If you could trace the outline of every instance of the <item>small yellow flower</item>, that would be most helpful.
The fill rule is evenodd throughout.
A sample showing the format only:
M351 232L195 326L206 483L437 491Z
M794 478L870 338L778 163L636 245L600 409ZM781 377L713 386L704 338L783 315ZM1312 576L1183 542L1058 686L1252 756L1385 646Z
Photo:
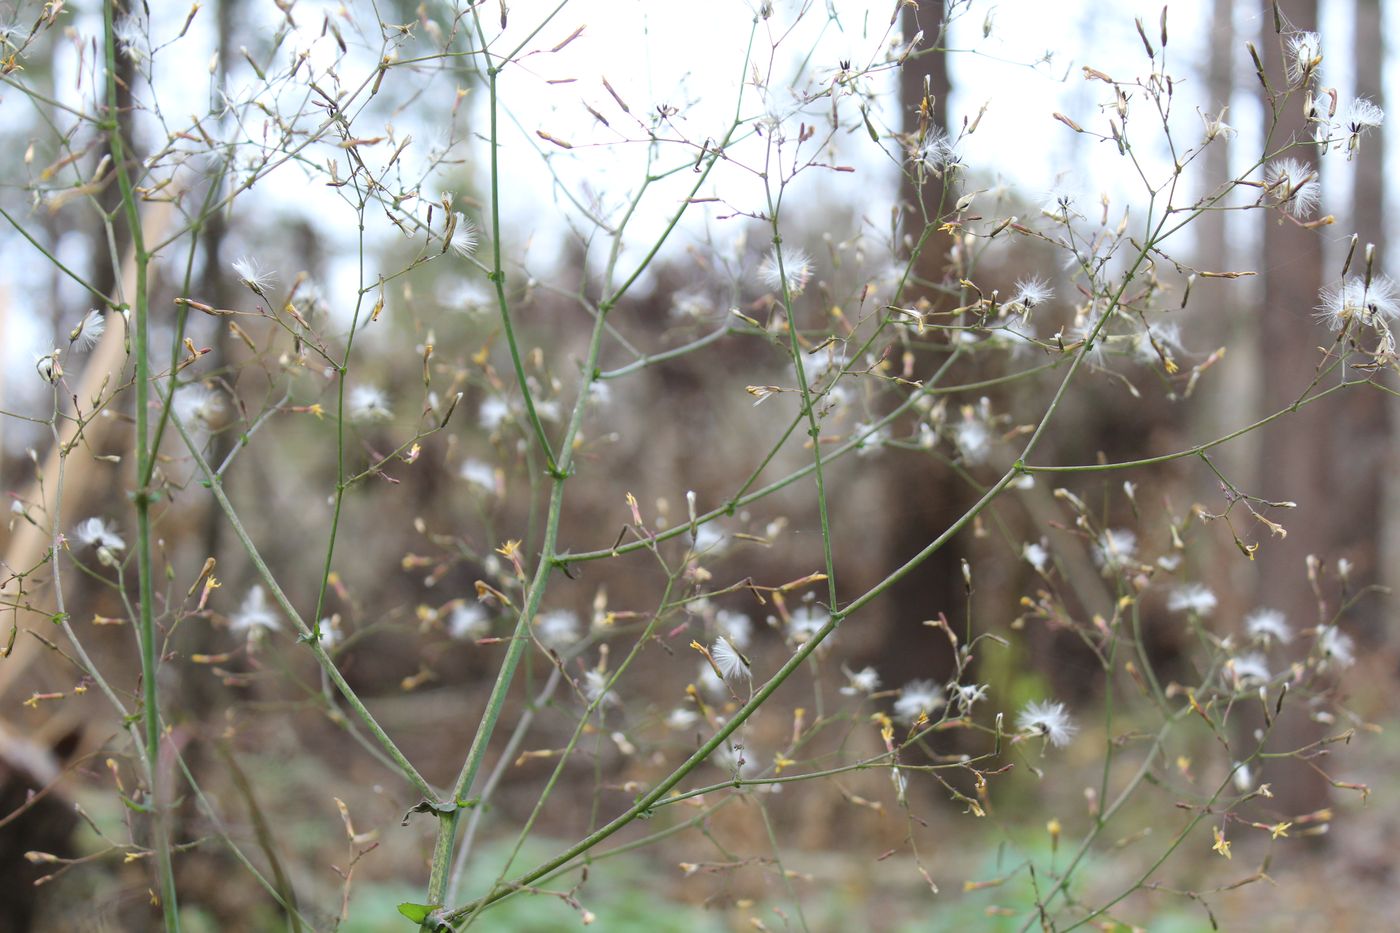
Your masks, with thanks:
M1225 839L1223 832L1219 827L1213 827L1214 841L1212 849L1228 859L1232 859L1231 848L1231 843Z

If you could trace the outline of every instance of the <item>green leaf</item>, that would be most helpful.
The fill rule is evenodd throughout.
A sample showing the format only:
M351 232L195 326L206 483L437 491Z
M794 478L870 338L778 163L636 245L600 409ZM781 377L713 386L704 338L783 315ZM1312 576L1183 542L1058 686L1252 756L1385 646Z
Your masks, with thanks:
M405 902L397 905L398 911L404 916L414 922L420 924L425 923L432 912L438 909L443 905L430 905Z
M878 132L871 122L866 111L862 108L861 114L866 129L872 141L877 143L881 140Z
M413 813L427 813L448 814L456 812L460 807L456 802L444 803L425 799L405 812L401 825L407 826Z
M151 812L149 807L133 800L124 795L119 795L119 798L126 807L137 813L146 814Z

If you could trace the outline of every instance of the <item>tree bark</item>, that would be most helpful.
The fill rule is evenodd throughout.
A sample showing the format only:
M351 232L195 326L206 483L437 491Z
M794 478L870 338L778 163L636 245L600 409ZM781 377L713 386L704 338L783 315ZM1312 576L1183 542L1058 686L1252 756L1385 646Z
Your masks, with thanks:
M909 577L892 588L877 650L870 659L892 687L916 678L944 679L953 669L946 638L929 627L916 627L921 620L937 618L940 610L957 617L964 602L959 560L967 546L956 539ZM902 8L902 28L906 43L922 30L923 38L903 66L900 75L901 130L909 148L947 128L947 104L951 88L944 48L945 10L943 0L924 0ZM894 566L908 559L964 510L967 494L949 470L921 468L918 475L906 481L921 494L910 497L903 483L891 483L885 513L896 517L883 545L885 566ZM900 183L901 225L906 249L918 242L927 221L936 224L941 205L948 205L952 196L948 180L926 175L926 183L920 187L913 172L905 171ZM912 272L919 282L940 282L945 276L946 239L935 233L922 252ZM911 283L901 301L907 307L923 299L937 303L939 296Z
M1328 557L1347 556L1356 566L1355 585L1385 584L1382 555L1384 534L1386 481L1396 470L1396 451L1388 416L1393 409L1384 393L1360 390L1346 398L1331 421L1330 450L1339 473L1334 492L1338 536L1335 552ZM1386 250L1383 210L1385 197L1384 134L1379 129L1368 135L1352 160L1353 196L1349 212L1360 247L1374 243L1377 275L1383 272L1381 262ZM1357 0L1354 10L1355 97L1366 97L1384 108L1382 75L1383 59L1381 0ZM1384 639L1383 600L1373 598L1360 601L1350 617L1353 632L1361 639L1375 643ZM1353 273L1361 271L1360 262L1354 262Z
M1338 455L1317 440L1332 437L1331 422L1356 401L1353 393L1307 407L1263 431L1259 443L1258 494L1272 500L1296 500L1298 509L1274 516L1295 531L1285 538L1267 537L1260 527L1255 603L1284 611L1295 629L1316 626L1324 620L1307 575L1308 555L1335 558L1346 502L1338 488ZM1258 326L1260 401L1263 411L1276 411L1296 401L1315 373L1329 335L1312 318L1323 282L1322 241L1318 233L1270 212L1264 236L1265 267L1262 316ZM1274 99L1264 98L1265 115L1278 108L1278 125L1269 144L1275 152L1291 139L1311 140L1311 129L1304 125L1302 91L1288 95L1280 37L1274 33L1271 3L1259 5L1266 26L1260 43ZM1263 780L1272 784L1275 808L1287 819L1325 807L1330 795L1326 780L1306 764L1290 759L1278 759L1264 769ZM1306 717L1301 701L1288 704L1269 743L1274 750L1300 747L1317 738L1317 726ZM1317 22L1317 0L1280 0L1285 29L1315 30ZM1307 143L1289 151L1288 156L1317 167L1319 152Z

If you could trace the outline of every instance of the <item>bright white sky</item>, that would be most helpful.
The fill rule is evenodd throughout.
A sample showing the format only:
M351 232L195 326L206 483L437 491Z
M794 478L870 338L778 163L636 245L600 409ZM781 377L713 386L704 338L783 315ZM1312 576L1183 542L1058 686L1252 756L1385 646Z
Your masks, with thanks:
M601 84L605 76L637 116L664 102L680 109L674 122L692 141L721 136L733 115L754 5L746 0L720 0L705 7L640 0L573 0L528 46L547 50L583 26L582 34L559 53L531 56L502 73L501 88L512 121L503 121L503 212L511 241L530 242L532 271L546 274L564 229L560 199L540 154L577 195L617 210L641 176L646 146L616 142L641 135ZM954 90L948 113L954 126L987 106L977 131L963 144L969 186L984 187L1004 180L1035 205L1054 187L1092 195L1106 189L1120 205L1141 189L1114 148L1078 137L1051 117L1056 110L1093 125L1106 85L1083 80L1079 68L1088 64L1116 76L1145 73L1146 61L1132 18L1141 15L1154 37L1162 2L999 0L962 5L950 38L950 59ZM892 0L831 0L840 17L828 18L824 0L811 1L800 19L794 0L781 0L754 44L753 65L770 77L767 101L747 88L743 116L793 107L791 87L812 90L830 82L838 60L880 62L889 46ZM883 213L898 187L894 168L863 133L839 141L836 161L856 166L855 174L807 173L787 195L799 223L821 223L821 215L802 206L840 202ZM11 334L5 345L8 398L32 396L38 386L30 365L47 341L48 308L36 314L44 270L8 230L2 233L12 305ZM352 255L353 216L331 190L289 170L275 174L238 203L243 221L307 218L325 234L330 255ZM1182 80L1173 127L1188 144L1200 139L1200 121L1194 106L1211 107L1198 74L1205 61L1209 0L1171 0L1167 68ZM213 13L204 8L183 40L156 55L158 92L163 110L170 115L205 111L208 92L203 65L213 53ZM1324 0L1325 78L1347 92L1350 31L1346 0ZM1239 95L1229 115L1244 144L1258 127L1244 34L1260 28L1253 5L1238 4ZM650 192L635 224L638 248L663 224L694 177L687 170ZM323 34L321 10L339 11L339 5L302 2L295 8L301 31L294 41L311 52L312 63L331 61L334 39ZM721 164L709 191L744 209L763 209L762 186L751 173ZM672 248L705 238L732 239L744 222L714 220L717 210L694 211ZM515 47L552 4L515 4L499 48ZM158 47L178 33L188 7L160 4L152 33ZM56 60L58 96L74 96L75 47L61 45ZM395 117L396 131L415 135L410 157L421 157L437 131L415 125L410 111ZM373 66L373 49L339 70L345 86L355 86ZM1346 204L1345 168L1332 165L1325 178L1329 201ZM434 114L449 107L455 88L444 83L429 89ZM59 256L83 267L91 245L66 241ZM80 289L62 288L74 322L89 305ZM329 288L333 300L354 290L354 270L348 264L334 274L345 286ZM73 15L73 26L85 34L99 34L100 21L89 11ZM885 94L887 112L872 115L878 126L898 126L894 94ZM736 161L758 160L762 142L756 139L731 150ZM466 155L476 166L478 190L486 190L484 146ZM271 2L253 5L270 32L281 15ZM12 115L29 104L10 91L0 101ZM575 146L566 152L537 138L542 130ZM475 88L466 105L484 115L485 92ZM233 78L234 89L255 79L245 69ZM370 5L350 3L352 15L370 14ZM26 206L11 192L7 207L23 212ZM600 125L584 104L606 116L612 127ZM1390 22L1395 24L1397 0L1385 0ZM771 40L792 29L770 59ZM1391 146L1392 167L1400 169L1400 146ZM379 228L381 243L398 234ZM674 150L661 165L677 165Z

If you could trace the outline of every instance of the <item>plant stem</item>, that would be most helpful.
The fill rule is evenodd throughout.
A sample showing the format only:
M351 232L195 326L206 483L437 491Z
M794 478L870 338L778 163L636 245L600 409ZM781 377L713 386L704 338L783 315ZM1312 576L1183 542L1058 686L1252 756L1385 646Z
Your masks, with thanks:
M167 931L178 931L180 926L167 819L159 762L161 734L158 689L158 672L152 569L150 508L153 494L150 485L152 458L149 434L150 373L149 360L148 254L144 244L142 223L127 165L118 112L119 105L116 84L115 0L103 3L107 111L103 120L121 193L122 207L131 236L135 275L135 293L133 297L133 351L135 355L135 435L137 488L133 491L137 522L137 556L139 596L139 632L143 694L143 715L149 771L151 817L164 924Z
M179 417L173 412L170 419L184 441L206 484L211 491L263 583L267 586L274 600L305 638L316 659L356 715L370 731L409 783L426 799L437 802L439 796L398 748L351 688L318 640L311 638L312 629L302 618L283 591L275 576L262 557L222 487L221 480L213 471Z
M442 905L454 848L459 809L473 785L500 716L513 677L527 645L531 643L531 625L557 560L557 534L563 506L564 484L569 475L573 457L573 441L580 427L601 349L607 316L628 289L633 285L679 223L694 196L706 182L722 151L742 124L737 111L727 133L694 182L689 197L683 200L650 250L630 276L608 294L599 306L584 362L579 394L556 461L535 413L509 319L501 257L497 78L499 66L488 67L489 91L493 249L493 278L517 378L537 435L548 458L552 485L539 561L508 648L467 755L452 789L452 808L439 813L439 827L430 869L428 904ZM610 269L616 261L619 243L615 243ZM620 242L622 224L616 234ZM478 33L483 32L477 18Z

